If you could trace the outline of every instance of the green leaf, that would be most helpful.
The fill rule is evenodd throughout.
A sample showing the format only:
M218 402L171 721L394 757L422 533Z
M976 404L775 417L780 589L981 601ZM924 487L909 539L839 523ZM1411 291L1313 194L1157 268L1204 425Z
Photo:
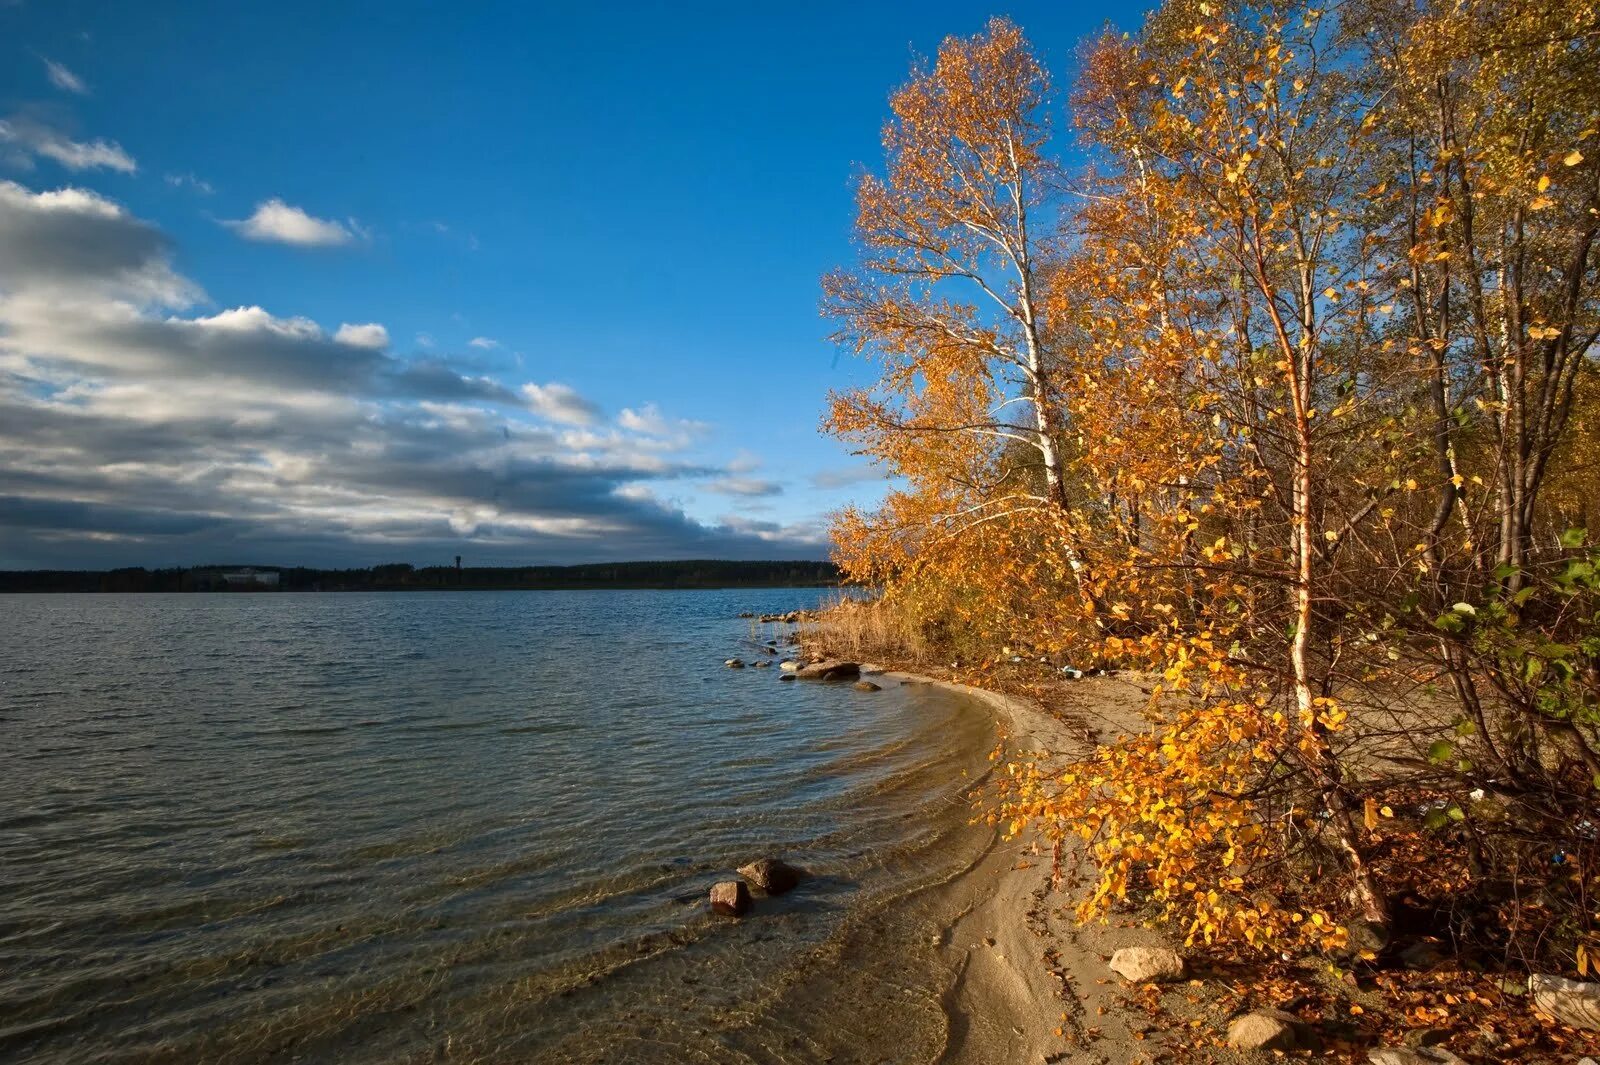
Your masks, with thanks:
M1425 817L1424 826L1430 830L1435 830L1444 826L1448 823L1449 818L1445 811L1440 809L1429 810Z
M1448 740L1440 739L1430 745L1428 752L1428 759L1435 763L1442 763L1451 759L1454 754L1454 747Z
M1560 536L1560 546L1567 548L1581 548L1586 541L1587 531L1584 527L1566 529Z

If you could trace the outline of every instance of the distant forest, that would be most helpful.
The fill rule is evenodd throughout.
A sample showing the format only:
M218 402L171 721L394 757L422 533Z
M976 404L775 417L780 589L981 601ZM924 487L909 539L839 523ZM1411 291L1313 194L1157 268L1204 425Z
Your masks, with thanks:
M240 567L220 566L160 569L128 568L103 571L34 570L30 571L0 571L0 592L206 592L482 590L639 589L685 589L830 586L839 583L839 572L831 562L694 560L632 562L561 566L493 567L414 566L400 562L360 569L318 569L303 567ZM239 579L250 570L261 580Z

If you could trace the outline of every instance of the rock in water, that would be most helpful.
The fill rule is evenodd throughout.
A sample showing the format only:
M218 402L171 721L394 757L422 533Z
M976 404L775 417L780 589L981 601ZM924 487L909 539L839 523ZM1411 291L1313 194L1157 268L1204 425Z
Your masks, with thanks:
M784 673L779 678L780 681L791 682L796 680L796 675L793 673Z
M1130 981L1138 983L1164 982L1182 979L1186 970L1184 959L1173 950L1162 947L1135 946L1116 950L1109 964L1112 970Z
M800 679L832 681L847 680L856 680L859 676L859 664L832 660L826 660L802 667L794 674Z
M802 668L802 663L792 660L784 660L779 663L779 668L787 673L796 672Z
M881 687L873 682L861 680L852 685L855 689L866 692L874 692L881 691Z
M741 658L731 658L725 661L725 667L732 669L740 669L744 668L745 664Z
M1535 974L1529 978L1528 989L1535 1007L1563 1024L1579 1029L1600 1030L1600 984L1572 980L1553 975Z
M1230 1047L1241 1050L1286 1051L1294 1050L1300 1046L1298 1018L1283 1011L1271 1009L1262 1009L1236 1017L1228 1027L1228 1043Z
M1373 1065L1466 1065L1463 1059L1442 1047L1426 1047L1424 1048L1385 1048L1375 1049L1369 1052L1368 1061Z
M751 895L744 881L728 881L715 884L710 891L709 899L712 911L719 914L737 917L746 913L751 905Z
M739 874L757 888L770 895L782 894L792 889L797 885L804 874L801 870L775 858L764 857L738 869Z

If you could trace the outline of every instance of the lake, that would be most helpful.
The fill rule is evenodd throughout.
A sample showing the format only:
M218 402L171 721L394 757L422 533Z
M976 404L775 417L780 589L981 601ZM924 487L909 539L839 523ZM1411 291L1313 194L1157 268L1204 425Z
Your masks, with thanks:
M942 983L927 969L924 889L955 876L985 843L964 798L995 737L985 710L940 688L887 681L877 694L833 684L779 683L778 669L725 669L781 632L735 616L811 607L826 593L812 588L718 591L0 596L0 1059L39 1062L929 1061L943 1039ZM810 871L802 886L738 921L709 914L705 892L739 865L770 852Z

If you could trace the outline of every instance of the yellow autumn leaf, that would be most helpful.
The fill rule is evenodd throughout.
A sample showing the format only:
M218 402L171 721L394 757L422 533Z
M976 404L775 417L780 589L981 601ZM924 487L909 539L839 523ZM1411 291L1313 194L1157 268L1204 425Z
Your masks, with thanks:
M1574 148L1563 160L1564 164L1569 167L1575 166L1581 163L1584 159L1582 152Z

